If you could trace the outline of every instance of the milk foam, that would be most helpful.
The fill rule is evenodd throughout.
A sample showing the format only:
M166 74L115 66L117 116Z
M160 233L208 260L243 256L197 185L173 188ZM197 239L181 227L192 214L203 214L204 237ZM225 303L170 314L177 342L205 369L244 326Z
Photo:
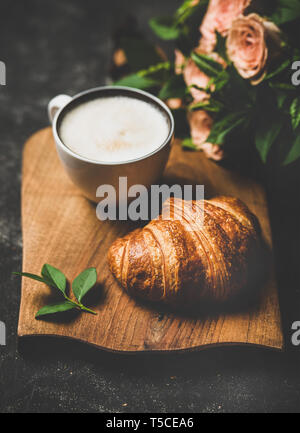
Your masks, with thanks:
M167 138L169 131L167 120L159 110L149 103L129 97L118 96L99 98L82 104L75 108L65 115L60 128L60 137L66 146L79 155L100 162L123 162L144 156L156 150Z

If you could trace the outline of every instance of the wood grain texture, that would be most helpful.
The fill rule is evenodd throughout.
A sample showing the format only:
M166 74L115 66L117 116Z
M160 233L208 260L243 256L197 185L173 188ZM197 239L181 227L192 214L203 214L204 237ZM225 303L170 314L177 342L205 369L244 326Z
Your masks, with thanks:
M48 263L62 270L70 281L86 267L93 266L97 267L99 284L95 290L90 305L98 312L97 316L82 314L50 321L39 321L34 318L36 311L51 300L51 289L37 282L23 278L18 332L18 336L50 335L73 338L108 350L124 352L193 350L216 345L235 344L247 344L283 349L283 340L277 290L273 270L258 302L247 311L208 315L188 318L157 310L137 303L121 290L110 273L106 260L106 254L113 240L133 229L132 223L100 221L96 218L95 206L86 200L66 176L56 154L51 127L34 134L25 145L23 163L22 202L23 252L23 271L39 273L43 264ZM183 152L175 141L165 173L165 181L187 184L204 184L207 198L217 194L232 195L242 199L259 218L265 240L271 248L272 242L266 200L263 189L253 182L208 161L201 153Z

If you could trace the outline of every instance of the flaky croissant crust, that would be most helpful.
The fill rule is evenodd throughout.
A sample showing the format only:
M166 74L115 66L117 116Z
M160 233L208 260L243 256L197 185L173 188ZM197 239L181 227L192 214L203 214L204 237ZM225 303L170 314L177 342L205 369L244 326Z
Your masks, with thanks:
M116 240L112 245L108 254L108 263L113 274L124 289L133 296L155 302L160 301L173 305L185 304L185 306L194 305L203 300L222 302L229 300L246 289L254 271L260 245L259 226L257 219L240 199L229 197L218 197L211 200L189 202L182 215L184 200L171 198L164 203L162 214L143 228L135 230L124 237Z

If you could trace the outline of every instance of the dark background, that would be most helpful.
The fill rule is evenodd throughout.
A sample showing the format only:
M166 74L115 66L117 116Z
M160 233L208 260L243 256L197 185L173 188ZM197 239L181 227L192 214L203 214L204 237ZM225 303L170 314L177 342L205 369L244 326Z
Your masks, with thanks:
M0 318L7 326L7 347L0 347L0 412L177 412L298 412L300 408L300 348L293 348L290 343L292 321L300 320L299 266L299 197L297 177L280 179L281 195L271 194L270 203L282 312L287 349L282 353L250 348L234 348L212 349L203 352L177 355L146 355L128 356L96 352L62 342L55 349L51 342L39 345L39 351L28 346L19 348L16 335L20 294L20 281L11 276L11 272L20 270L22 258L22 238L20 224L20 193L22 145L33 132L47 125L46 107L49 100L55 95L61 93L74 94L87 88L106 84L113 48L112 31L130 13L138 18L142 30L152 38L146 21L153 15L162 15L171 11L182 2L173 0L112 0L108 1L94 0L37 0L9 1L0 2L0 59L7 65L7 86L0 88L0 231Z

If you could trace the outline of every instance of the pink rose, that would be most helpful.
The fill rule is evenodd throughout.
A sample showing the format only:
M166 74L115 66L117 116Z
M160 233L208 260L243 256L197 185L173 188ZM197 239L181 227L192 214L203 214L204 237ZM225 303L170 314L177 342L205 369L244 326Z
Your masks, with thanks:
M210 79L206 74L201 71L193 60L189 59L183 71L183 74L186 85L189 86L195 85L201 88L205 89L209 83ZM195 103L200 102L208 98L208 94L204 91L191 87L190 92L193 98Z
M200 27L200 31L202 35L200 42L201 49L208 53L212 52L216 44L216 32L220 33L222 36L226 36L234 20L243 13L246 8L251 4L251 0L210 0L207 12Z
M165 101L168 107L173 110L181 108L183 104L182 103L182 99L178 98L170 98Z
M207 143L206 141L210 133L213 121L207 112L203 110L199 110L188 113L188 119L190 126L192 140L195 145L199 150L203 150L207 157L216 161L223 159L224 153L221 147L217 145L211 143Z
M192 140L195 145L199 150L204 143L205 143L210 133L213 122L213 120L207 112L203 110L199 110L195 111L188 112L188 119L190 126Z
M183 70L183 74L185 82L188 87L194 85L202 89L206 89L211 79L203 72L199 68L193 60L189 59L184 69ZM206 92L193 87L191 87L190 92L194 100L193 102L195 103L204 101L205 99L209 99L209 94ZM210 53L210 57L217 62L219 62L224 68L227 66L223 58L222 58L216 53ZM195 51L201 53L201 51L198 47ZM213 90L215 86L211 85L211 90Z
M215 161L221 161L224 157L224 152L222 148L218 145L210 143L204 143L201 148L205 154L207 158L211 159Z
M269 51L278 52L280 45L280 31L276 25L267 21L256 14L251 14L247 16L238 18L233 23L227 39L227 50L228 56L232 61L241 76L246 79L250 79L253 85L260 83L266 74L267 66L267 61L272 57Z
M175 49L175 62L174 60L175 66L175 73L178 75L180 75L183 71L184 66L186 61L185 57L181 51L177 49Z

